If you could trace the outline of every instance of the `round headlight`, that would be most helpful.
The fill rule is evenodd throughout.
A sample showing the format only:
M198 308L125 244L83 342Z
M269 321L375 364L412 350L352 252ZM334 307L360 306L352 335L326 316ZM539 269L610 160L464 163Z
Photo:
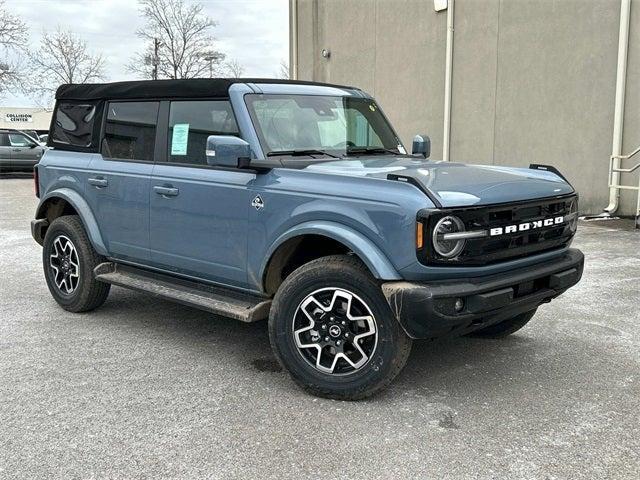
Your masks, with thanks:
M465 243L465 239L445 239L445 235L464 232L465 229L464 224L458 217L452 216L446 216L439 220L435 225L433 232L433 243L435 251L441 256L447 258L452 258L460 254L464 247Z

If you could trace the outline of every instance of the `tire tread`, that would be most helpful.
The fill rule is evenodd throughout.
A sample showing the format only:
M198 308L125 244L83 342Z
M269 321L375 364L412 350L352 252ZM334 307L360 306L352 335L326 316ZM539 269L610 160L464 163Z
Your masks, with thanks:
M373 288L381 293L379 284L370 274L367 268L358 258L351 255L332 255L313 260L298 268L287 277L276 293L270 315L269 322L269 334L272 347L279 362L285 370L290 370L279 354L277 332L273 324L279 315L291 290L295 289L300 278L315 274L320 281L327 274L335 273L346 276L352 276L358 279L358 288ZM337 400L358 400L368 397L385 388L391 383L404 367L411 351L412 341L406 334L398 322L393 317L392 324L395 330L393 337L396 343L396 347L393 355L391 368L387 369L384 375L371 384L338 392L331 388L314 382L306 381L292 373L293 380L306 391L314 395ZM392 317L390 309L388 314Z
M71 234L78 250L79 261L83 263L86 271L82 277L78 287L81 291L76 299L69 303L60 303L53 290L52 295L64 309L75 313L84 312L96 309L106 301L110 290L110 285L96 280L93 276L93 268L106 260L95 251L78 215L66 215L56 218L50 225L45 235L44 245L51 240L54 231L60 229ZM48 266L45 253L46 249L43 249L43 265L46 273ZM48 285L50 281L45 272ZM52 285L48 287L52 290Z

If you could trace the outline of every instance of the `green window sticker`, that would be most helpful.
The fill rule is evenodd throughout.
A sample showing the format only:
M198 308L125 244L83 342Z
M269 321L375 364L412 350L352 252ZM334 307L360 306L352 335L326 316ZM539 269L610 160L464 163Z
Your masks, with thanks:
M171 147L171 155L179 156L183 156L187 155L187 149L189 130L189 124L174 124L173 129Z

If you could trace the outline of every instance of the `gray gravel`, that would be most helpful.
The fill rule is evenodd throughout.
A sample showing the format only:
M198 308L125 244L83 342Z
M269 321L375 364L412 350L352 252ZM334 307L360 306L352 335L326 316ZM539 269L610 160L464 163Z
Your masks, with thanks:
M435 343L416 342L405 371L387 391L370 400L352 403L316 399L301 392L277 366L271 353L264 322L247 325L115 287L104 307L90 314L69 314L58 307L48 293L41 270L41 248L30 238L29 225L36 204L30 179L0 178L0 477L7 478L357 478L470 478L523 479L640 478L640 232L618 229L616 223L582 224L576 243L588 257L583 282L550 305L543 306L532 323L513 337L502 341L461 339Z

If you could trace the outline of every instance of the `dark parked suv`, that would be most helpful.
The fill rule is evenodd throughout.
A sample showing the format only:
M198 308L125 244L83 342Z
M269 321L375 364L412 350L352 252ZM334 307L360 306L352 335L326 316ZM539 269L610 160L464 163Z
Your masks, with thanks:
M246 322L267 319L272 351L298 384L317 395L346 399L362 398L389 384L405 364L414 338L434 338L458 334L499 339L525 326L541 304L550 301L578 282L583 272L583 253L570 247L577 225L578 196L569 183L551 167L509 168L429 161L429 137L416 135L409 155L376 101L358 88L295 81L201 79L60 86L46 153L36 169L40 202L31 226L34 239L43 246L43 265L47 284L55 300L69 312L97 309L107 298L111 284L128 287Z
M24 133L16 130L0 129L0 172L13 171L32 171L34 166L40 159L45 149Z

